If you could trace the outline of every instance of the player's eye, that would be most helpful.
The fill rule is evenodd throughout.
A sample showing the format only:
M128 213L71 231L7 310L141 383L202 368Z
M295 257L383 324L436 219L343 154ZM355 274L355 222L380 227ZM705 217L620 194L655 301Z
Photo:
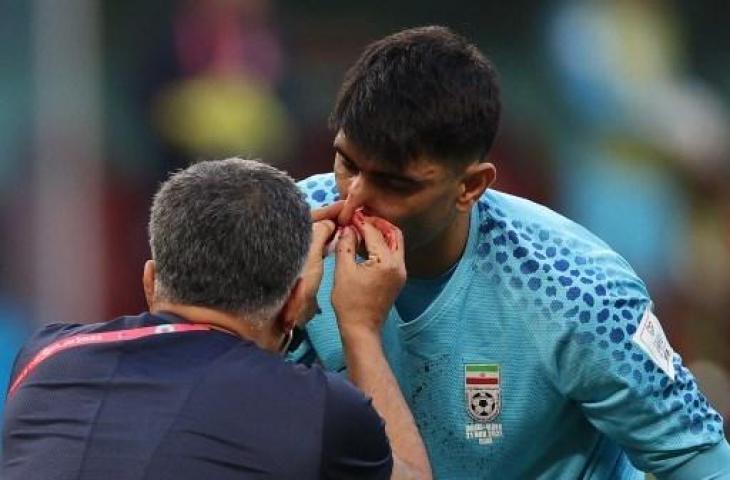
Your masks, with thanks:
M399 193L410 193L414 192L418 189L419 185L417 183L409 181L396 178L383 178L378 182L382 187L388 190Z
M337 154L336 152L336 157L348 173L355 174L359 171L356 165L355 165L350 161L343 156L338 152Z

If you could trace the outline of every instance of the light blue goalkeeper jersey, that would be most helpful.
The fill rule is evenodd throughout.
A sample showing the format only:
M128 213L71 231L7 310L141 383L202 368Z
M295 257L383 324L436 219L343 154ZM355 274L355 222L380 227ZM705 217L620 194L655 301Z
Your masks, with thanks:
M644 478L637 469L655 472L662 478L701 478L724 469L730 479L730 448L724 439L722 420L699 390L695 379L668 343L652 310L649 293L626 262L603 242L582 227L548 209L523 199L490 189L473 208L466 250L447 285L419 317L404 323L393 308L382 330L385 353L423 436L437 479L625 479ZM346 366L330 300L334 259L328 258L318 300L322 311L306 326L309 339L293 355L298 358L314 353L326 369L340 371ZM333 175L325 173L299 182L313 208L338 199Z

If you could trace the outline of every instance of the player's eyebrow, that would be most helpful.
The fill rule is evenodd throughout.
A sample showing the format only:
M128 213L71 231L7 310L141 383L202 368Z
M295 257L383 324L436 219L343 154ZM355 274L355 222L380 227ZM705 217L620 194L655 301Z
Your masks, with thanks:
M429 179L424 179L416 178L396 172L374 169L368 169L368 173L374 176L386 179L393 179L415 185L419 185ZM336 140L332 147L337 153L343 157L346 162L359 168L361 167L343 148Z
M352 164L356 164L352 159L336 141L334 145L333 143L333 149L347 161Z

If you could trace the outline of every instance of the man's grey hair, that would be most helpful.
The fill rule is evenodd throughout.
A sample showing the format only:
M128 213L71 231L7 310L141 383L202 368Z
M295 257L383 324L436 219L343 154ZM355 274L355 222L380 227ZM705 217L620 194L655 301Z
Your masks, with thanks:
M262 320L273 315L282 306L302 269L311 239L310 212L301 192L287 174L259 161L232 158L224 160L200 162L173 174L162 184L153 201L149 225L150 244L156 267L156 298L166 301L213 308Z

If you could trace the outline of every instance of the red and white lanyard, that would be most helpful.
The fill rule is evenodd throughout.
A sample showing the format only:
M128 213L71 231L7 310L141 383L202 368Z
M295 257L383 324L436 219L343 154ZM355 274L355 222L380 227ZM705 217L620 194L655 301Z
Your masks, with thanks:
M62 351L86 345L129 341L155 335L174 333L211 330L210 326L195 324L164 324L160 325L115 331L74 335L57 341L43 348L22 370L12 384L8 392L8 398L12 397L25 379L37 368L39 364L56 354Z

